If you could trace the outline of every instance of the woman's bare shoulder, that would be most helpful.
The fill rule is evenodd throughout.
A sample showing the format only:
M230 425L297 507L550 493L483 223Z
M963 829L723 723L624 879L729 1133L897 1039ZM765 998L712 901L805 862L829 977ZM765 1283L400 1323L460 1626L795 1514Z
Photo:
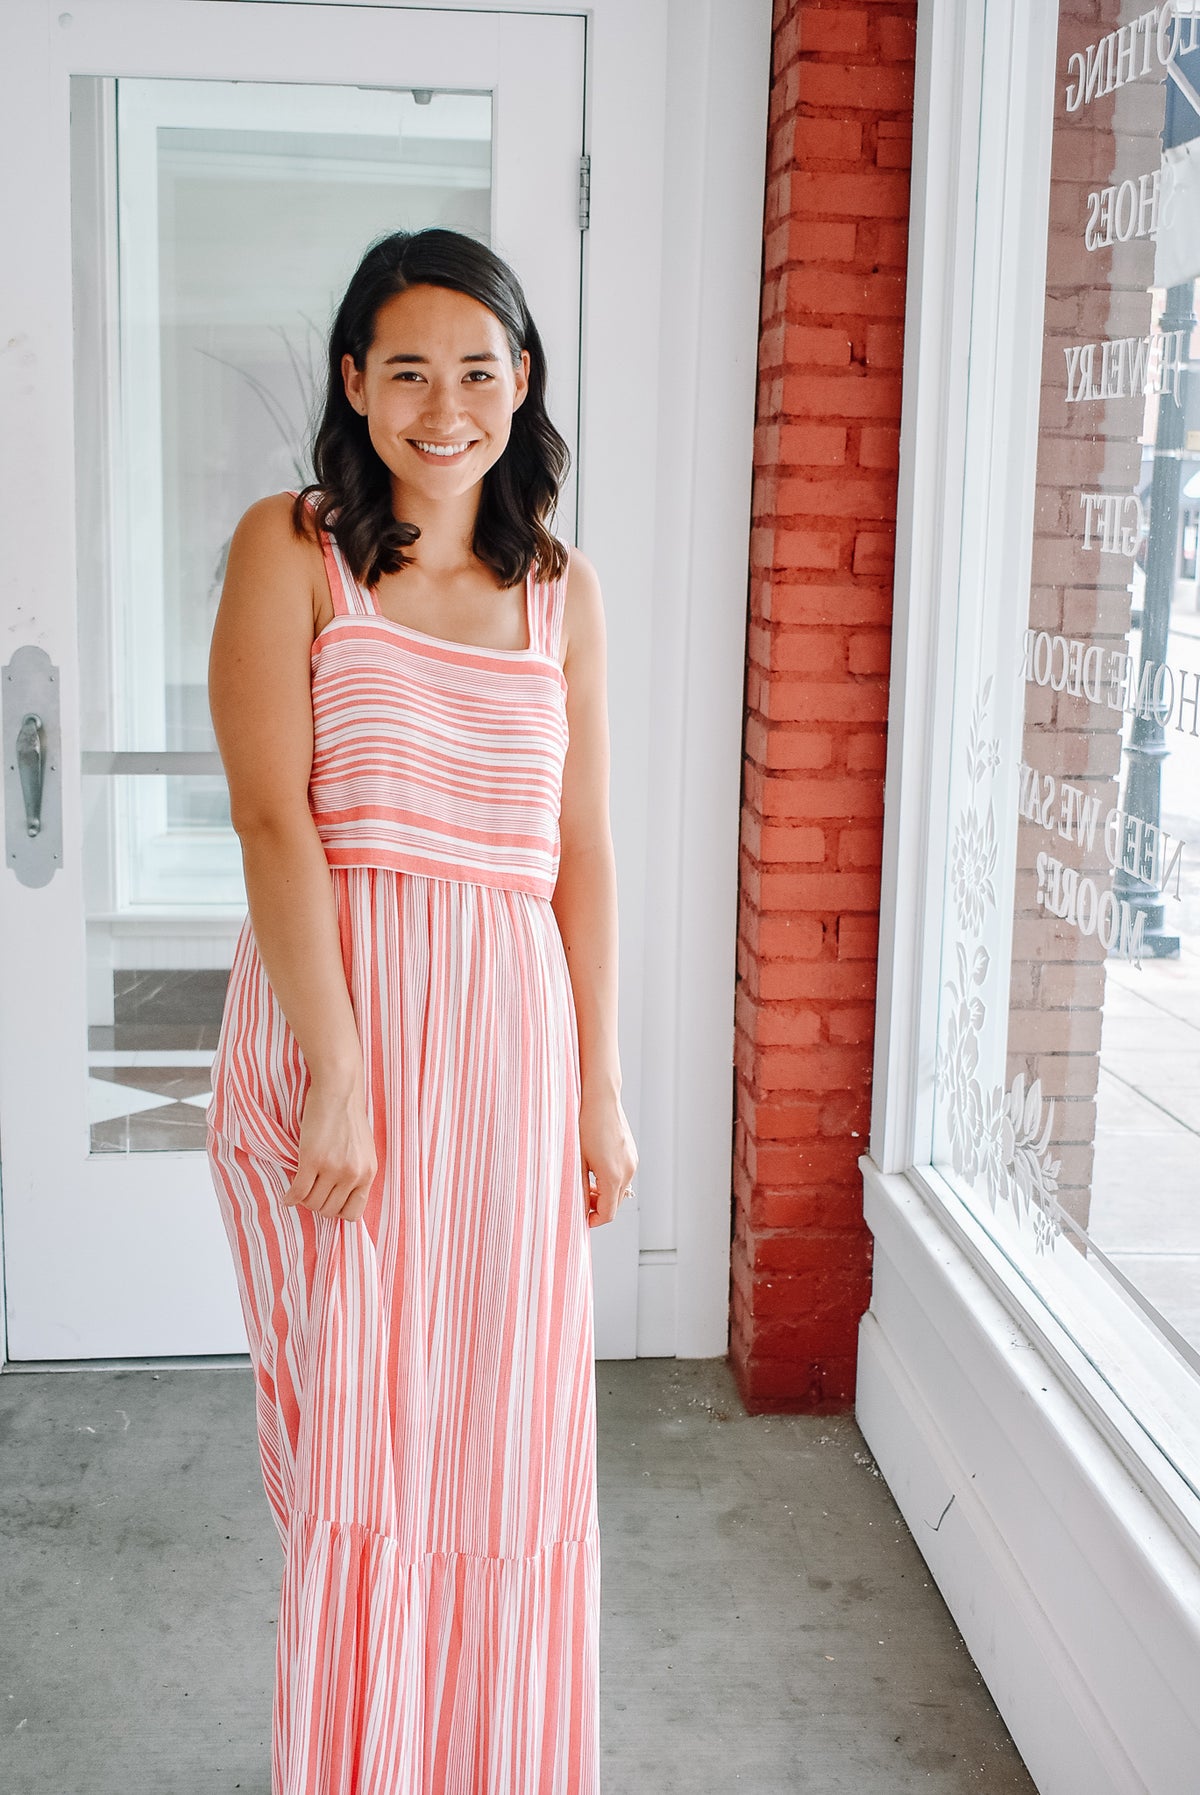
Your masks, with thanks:
M593 564L586 554L576 545L567 543L568 561L567 575L569 592L573 583L577 586L581 583L591 583L597 593L599 592L599 577Z
M315 631L315 613L324 579L322 551L315 535L298 535L292 521L293 496L283 491L251 503L240 519L231 539L221 603L218 612L218 634L223 623L236 625L240 635L246 628L284 629L291 635L312 641Z
M564 662L573 644L585 649L588 644L602 643L604 638L604 608L599 576L592 562L582 550L574 545L568 545L568 560L562 630Z
M262 498L252 503L242 515L235 529L233 542L246 552L284 555L297 564L308 561L318 544L309 513L305 510L304 519L307 526L303 534L297 532L294 522L294 493L280 492Z

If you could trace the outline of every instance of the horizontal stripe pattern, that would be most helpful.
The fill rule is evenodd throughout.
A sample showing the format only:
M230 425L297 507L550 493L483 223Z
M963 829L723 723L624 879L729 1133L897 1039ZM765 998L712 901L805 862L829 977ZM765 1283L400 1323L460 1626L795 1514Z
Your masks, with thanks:
M565 597L565 577L550 583L528 575L525 584L529 647L521 651L489 650L427 636L381 616L372 593L355 582L334 539L322 538L335 614L313 643L312 681L314 745L308 800L331 866L371 865L465 879L552 897L560 856L559 813L568 734L565 676L556 656Z
M580 1146L578 1034L566 955L548 894L545 819L556 807L551 691L561 676L516 657L487 667L468 650L449 681L443 656L393 640L348 608L320 651L330 659L314 721L315 752L346 800L327 847L342 957L363 1051L364 1088L380 1166L362 1222L344 1225L280 1203L295 1170L309 1070L266 976L248 916L238 937L214 1064L207 1141L214 1186L231 1247L252 1356L264 1485L283 1548L272 1741L272 1795L599 1795L600 1550L596 1482L593 1294ZM397 755L421 768L417 809L397 800ZM561 618L544 587L537 638L552 659ZM439 731L436 749L404 712L418 691ZM435 778L437 753L458 742L453 789ZM492 789L513 777L519 791L499 804Z

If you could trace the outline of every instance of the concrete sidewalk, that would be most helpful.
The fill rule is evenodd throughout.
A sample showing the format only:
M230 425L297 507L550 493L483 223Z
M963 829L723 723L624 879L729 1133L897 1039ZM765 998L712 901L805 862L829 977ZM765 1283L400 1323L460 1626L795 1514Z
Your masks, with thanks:
M1157 961L1147 958L1139 969L1117 961L1107 963L1089 1234L1165 1318L1198 1350L1200 1346L1200 1212L1196 1200L1200 1153L1200 957L1194 937L1183 942L1179 959Z
M1037 1794L853 1420L744 1415L725 1360L599 1362L604 1795L783 1795L964 1795L965 1790ZM246 1369L189 1368L8 1373L0 1381L0 1789L12 1795L269 1795L269 1711L280 1551L259 1482L251 1384Z
M1184 843L1175 876L1164 875L1164 927L1181 938L1178 958L1158 960L1147 954L1139 967L1110 956L1106 968L1089 1234L1149 1302L1193 1346L1200 1350L1200 1213L1195 1198L1200 1169L1200 871L1195 850L1200 839L1200 737L1173 727L1167 730L1161 767L1161 823L1174 843ZM1200 615L1194 610L1194 585L1188 603L1172 610L1170 660L1177 669L1200 678Z

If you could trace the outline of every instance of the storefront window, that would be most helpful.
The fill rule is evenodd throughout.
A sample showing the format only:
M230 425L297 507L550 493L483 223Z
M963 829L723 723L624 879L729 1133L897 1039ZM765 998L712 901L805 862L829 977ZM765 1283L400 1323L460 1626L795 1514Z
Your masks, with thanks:
M1045 269L1043 361L1026 537L1028 578L1002 596L990 631L966 619L957 650L933 1147L933 1163L1086 1352L1153 1442L1200 1493L1200 399L1196 288L1200 273L1200 6L1064 2L1059 12ZM980 517L963 516L964 557L1001 551L979 543ZM980 207L976 245L996 226Z

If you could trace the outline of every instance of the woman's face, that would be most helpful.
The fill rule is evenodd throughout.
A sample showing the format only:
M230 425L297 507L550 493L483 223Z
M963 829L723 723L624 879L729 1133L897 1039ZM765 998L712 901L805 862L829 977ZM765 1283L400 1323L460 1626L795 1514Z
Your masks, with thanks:
M513 414L527 394L530 356L522 350L520 366L513 366L506 332L497 317L479 301L456 290L417 284L385 302L376 315L375 336L360 371L349 354L343 358L342 371L348 400L367 419L371 442L400 485L435 501L461 496L477 484L507 447Z

